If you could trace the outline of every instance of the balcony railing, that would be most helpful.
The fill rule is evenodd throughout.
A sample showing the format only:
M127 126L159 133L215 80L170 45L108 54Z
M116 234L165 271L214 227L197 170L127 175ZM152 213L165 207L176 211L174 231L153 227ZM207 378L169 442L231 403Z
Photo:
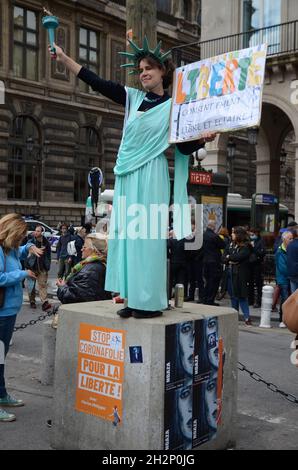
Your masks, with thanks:
M190 44L174 47L174 58L177 64L180 64L183 49L188 47L197 45L199 47L198 56L198 60L218 55L224 53L242 49L265 43L268 45L267 54L268 57L298 52L298 30L297 28L298 20L293 21L259 29L255 29L242 33L222 37Z

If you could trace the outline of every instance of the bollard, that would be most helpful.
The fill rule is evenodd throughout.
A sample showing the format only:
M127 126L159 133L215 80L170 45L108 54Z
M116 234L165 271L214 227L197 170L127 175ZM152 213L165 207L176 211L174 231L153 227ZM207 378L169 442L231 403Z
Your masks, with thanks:
M262 296L261 315L261 319L259 327L264 328L271 328L271 314L273 295L274 288L268 285L263 287L262 292Z

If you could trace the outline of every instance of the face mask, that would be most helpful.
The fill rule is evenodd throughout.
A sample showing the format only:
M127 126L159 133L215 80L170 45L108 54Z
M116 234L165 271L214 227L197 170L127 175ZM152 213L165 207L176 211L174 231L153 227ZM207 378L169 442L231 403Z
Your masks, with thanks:
M251 235L250 238L252 240L256 240L257 238L257 236L255 235Z

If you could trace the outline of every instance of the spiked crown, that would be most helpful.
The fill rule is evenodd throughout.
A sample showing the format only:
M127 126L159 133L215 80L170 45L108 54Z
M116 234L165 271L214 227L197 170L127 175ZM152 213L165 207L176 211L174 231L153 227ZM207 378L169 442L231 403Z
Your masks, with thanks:
M123 67L132 67L134 70L128 73L131 74L135 74L138 66L139 61L148 56L153 58L161 64L168 58L171 53L171 50L165 53L162 53L161 48L161 40L157 45L155 49L150 49L149 46L147 37L145 35L143 42L143 48L139 48L134 42L128 39L129 44L133 51L133 53L125 52L119 52L119 54L128 57L132 62L120 65Z

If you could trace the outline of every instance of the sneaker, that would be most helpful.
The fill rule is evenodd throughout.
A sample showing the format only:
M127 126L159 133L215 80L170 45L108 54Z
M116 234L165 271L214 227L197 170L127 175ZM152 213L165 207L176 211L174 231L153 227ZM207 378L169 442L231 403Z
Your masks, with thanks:
M24 406L24 402L22 400L14 398L13 396L7 394L6 397L2 398L0 398L0 406L3 407L17 407Z
M163 315L163 312L161 311L149 311L139 310L135 310L134 312L133 310L132 316L137 319L142 318L146 319L147 318L151 318L158 317Z
M133 310L133 309L129 307L126 307L122 309L117 311L117 315L118 315L122 318L128 318L132 316Z
M52 305L47 301L45 301L42 305L42 309L43 311L47 311L51 309L52 307Z
M287 328L286 324L284 322L280 322L279 324L279 328Z
M16 416L14 414L8 413L4 410L0 409L0 422L11 422L16 420Z
M248 326L252 326L252 323L250 318L249 318L245 320L245 325Z
M35 302L30 302L30 306L32 309L36 309L37 307Z

